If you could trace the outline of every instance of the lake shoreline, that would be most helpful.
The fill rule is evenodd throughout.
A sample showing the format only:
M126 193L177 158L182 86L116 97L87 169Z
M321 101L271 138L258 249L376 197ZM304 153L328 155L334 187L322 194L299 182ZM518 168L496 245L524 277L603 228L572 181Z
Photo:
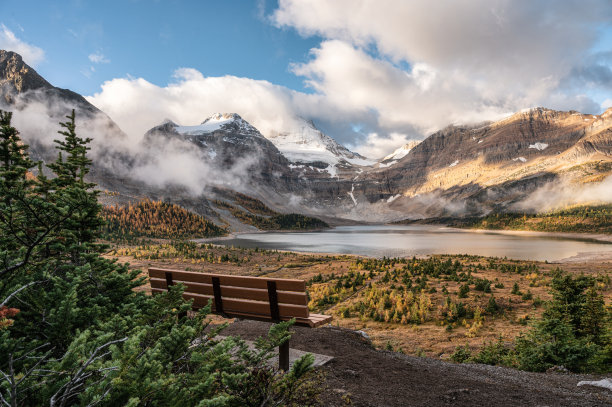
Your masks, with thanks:
M612 235L502 230L467 229L452 227L443 224L415 225L360 225L335 227L324 231L247 231L235 232L220 238L195 239L192 241L199 243L262 249L330 256L340 256L344 255L379 258L384 257L427 257L431 255L451 255L464 254L520 260L546 261L557 263L588 261L612 261ZM399 243L390 235L394 234L406 234L408 241ZM526 243L523 239L542 239L543 243L537 243L541 248L534 248L532 243ZM386 246L385 234L391 237ZM504 239L510 239L510 243L504 243ZM518 246L513 242L518 238ZM312 234L316 236L302 236Z
M496 229L470 229L453 227L444 225L439 225L452 229L460 231L466 231L478 233L490 233L508 235L543 237L549 237L560 238L570 240L586 240L612 244L612 234L576 233L578 232L553 232L518 230Z

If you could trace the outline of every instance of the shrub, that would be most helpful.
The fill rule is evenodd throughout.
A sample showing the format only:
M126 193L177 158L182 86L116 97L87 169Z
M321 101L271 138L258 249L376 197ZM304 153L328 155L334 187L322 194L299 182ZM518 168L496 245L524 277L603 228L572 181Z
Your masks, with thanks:
M516 343L517 362L520 368L532 371L544 371L552 366L561 365L574 372L607 372L612 370L612 338L610 334L610 309L606 309L601 294L596 292L593 278L582 276L573 277L558 271L555 275L552 282L553 299L548 305L541 319L537 321L528 333L517 338Z
M495 300L494 296L492 294L488 302L487 306L485 310L487 314L493 315L499 312L500 308L500 307Z
M502 365L511 366L515 364L514 360L514 354L512 348L504 344L501 335L498 340L499 341L486 343L480 351L472 358L472 362L493 365Z
M477 279L475 282L475 290L480 291L482 291L486 293L490 293L491 291L491 283L492 282L487 279Z
M455 351L451 354L450 359L455 362L458 363L464 363L470 360L471 356L471 352L468 344L464 345L466 346L460 346L456 347Z

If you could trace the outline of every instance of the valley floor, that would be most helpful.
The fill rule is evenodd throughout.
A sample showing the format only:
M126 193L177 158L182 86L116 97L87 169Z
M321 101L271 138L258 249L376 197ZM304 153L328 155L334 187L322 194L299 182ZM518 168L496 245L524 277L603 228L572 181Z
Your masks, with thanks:
M527 330L529 322L540 316L543 310L542 301L550 299L548 284L555 269L560 268L573 274L583 273L598 278L606 303L612 302L612 261L579 261L557 264L529 261L506 260L472 256L435 256L432 261L442 268L442 263L461 263L460 279L451 280L446 275L420 280L416 273L409 285L403 284L401 277L388 281L387 272L392 276L408 265L402 263L385 265L379 261L358 256L317 254L256 250L207 245L166 243L140 246L125 246L109 253L109 257L118 257L120 262L129 262L131 268L141 269L146 276L148 267L155 267L199 271L235 275L247 275L305 279L311 298L311 311L333 315L333 326L366 332L378 349L390 349L408 354L448 359L457 347L467 345L474 350L481 348L484 344L502 339L506 344L512 342L517 335ZM397 311L410 319L394 316L395 304L382 306L384 299L376 298L377 293L390 293L392 298L407 296L413 297L413 305L405 302ZM472 284L468 293L460 294L461 287L468 284L468 280L484 283L490 282L489 289L479 290ZM486 312L488 301L493 297L500 308L497 312ZM452 316L460 302L469 311L464 315ZM355 285L357 273L367 275L362 283ZM428 267L424 258L415 262ZM424 287L412 294L416 284ZM476 309L480 310L478 315L471 315L469 309L473 314ZM218 323L225 320L212 316ZM344 288L353 282L354 288Z

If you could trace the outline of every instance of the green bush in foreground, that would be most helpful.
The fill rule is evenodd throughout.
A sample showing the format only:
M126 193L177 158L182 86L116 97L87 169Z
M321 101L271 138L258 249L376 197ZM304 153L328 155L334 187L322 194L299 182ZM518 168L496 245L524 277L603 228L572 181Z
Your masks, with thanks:
M511 347L501 341L488 343L476 355L472 355L468 347L458 347L451 357L454 362L473 362L514 367L524 370L540 372L555 366L563 366L572 372L612 372L612 312L610 307L606 308L603 298L596 288L594 278L582 276L573 277L558 271L552 282L553 300L548 303L542 317L534 323L529 331L519 336Z
M255 350L249 350L243 341L237 338L215 339L216 331L205 333L207 309L201 310L191 319L184 316L191 307L182 297L182 286L173 287L169 293L152 296L133 290L144 282L137 278L138 272L100 256L108 248L96 242L103 223L94 185L84 181L90 162L87 156L89 140L76 136L74 111L62 125L61 139L55 142L59 151L57 160L48 167L55 177L46 178L39 163L36 177L32 174L37 165L29 159L17 131L10 125L11 115L0 111L0 404L10 406L67 406L71 405L130 406L176 406L313 405L320 387L310 371L313 359L308 355L296 362L290 372L284 373L269 365L275 347L288 340L290 323L277 324L271 328L268 337L259 341Z

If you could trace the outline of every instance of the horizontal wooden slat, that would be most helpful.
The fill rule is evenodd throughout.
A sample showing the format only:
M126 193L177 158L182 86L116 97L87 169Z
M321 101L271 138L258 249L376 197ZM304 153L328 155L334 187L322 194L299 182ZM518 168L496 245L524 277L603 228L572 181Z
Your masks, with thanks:
M255 289L221 285L221 294L223 298L240 298L261 301L268 301L269 297L267 289ZM291 291L277 291L278 300L280 304L307 305L307 297L305 292L300 293ZM183 283L185 286L185 291L188 292L213 296L214 294L212 285L199 283L189 282L174 279L173 283ZM151 287L167 289L167 284L165 279L155 278L150 278Z
M268 302L256 301L243 299L227 298L223 298L223 309L225 313L238 312L248 314L252 314L270 316L270 306ZM307 318L309 314L307 306L287 304L279 304L279 312L281 317L296 317ZM183 292L183 298L188 299L193 299L193 309L201 308L207 305L208 301L212 301L212 308L215 312L214 301L212 296ZM162 288L152 288L152 292L164 292L168 290Z
M212 277L218 277L222 286L231 286L247 288L262 289L267 289L267 281L276 281L277 290L282 291L286 291L305 292L306 288L305 281L294 279L282 279L246 276L233 276L175 270L153 268L149 268L149 276L153 278L165 279L165 272L172 272L173 280L188 282L186 281L205 284L212 284Z

